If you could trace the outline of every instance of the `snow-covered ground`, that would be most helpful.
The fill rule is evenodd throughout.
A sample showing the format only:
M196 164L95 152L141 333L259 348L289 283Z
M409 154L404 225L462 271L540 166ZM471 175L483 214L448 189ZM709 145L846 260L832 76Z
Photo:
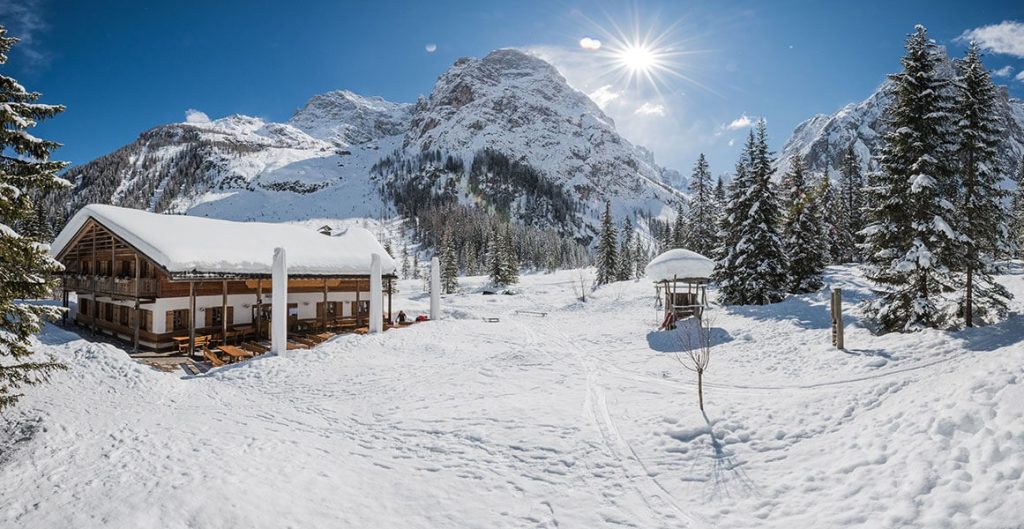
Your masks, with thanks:
M827 294L802 296L768 307L712 308L716 344L706 380L706 417L697 408L694 376L676 361L680 340L655 328L654 290L646 280L602 286L585 304L574 301L575 272L525 275L518 295L481 296L482 278L462 279L464 293L445 298L446 319L370 337L341 336L315 349L225 367L198 377L161 373L135 363L119 350L49 326L38 348L64 360L71 367L46 386L30 388L18 408L0 424L0 526L34 528L423 527L929 527L1019 527L1024 516L1024 269L1001 278L1018 296L1011 319L997 326L961 332L874 336L860 326L854 304L869 294L856 270L830 268L828 282L846 290L848 352L831 349ZM428 306L419 281L404 281L395 307L414 313Z

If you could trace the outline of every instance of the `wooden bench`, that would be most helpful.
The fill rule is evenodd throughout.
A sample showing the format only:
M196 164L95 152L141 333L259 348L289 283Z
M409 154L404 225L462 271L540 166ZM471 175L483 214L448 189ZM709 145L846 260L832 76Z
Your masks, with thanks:
M215 352L205 347L202 352L204 357L208 361L215 367L221 367L227 364L217 356Z

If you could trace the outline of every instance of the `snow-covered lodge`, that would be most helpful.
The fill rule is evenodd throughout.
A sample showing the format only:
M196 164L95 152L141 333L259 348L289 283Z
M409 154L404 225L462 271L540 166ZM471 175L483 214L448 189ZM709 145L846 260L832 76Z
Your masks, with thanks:
M369 313L371 254L380 254L385 292L391 292L390 282L395 280L395 263L374 236L365 229L353 227L339 234L327 235L297 225L230 221L179 215L166 215L105 205L87 205L80 210L55 239L50 253L66 267L63 285L65 305L73 291L77 297L77 309L70 316L79 325L132 342L135 348L165 350L179 347L184 336L208 335L222 340L267 338L269 332L271 282L275 247L286 249L288 265L288 331L310 329L354 329L366 324ZM388 318L391 302L389 294L384 309Z

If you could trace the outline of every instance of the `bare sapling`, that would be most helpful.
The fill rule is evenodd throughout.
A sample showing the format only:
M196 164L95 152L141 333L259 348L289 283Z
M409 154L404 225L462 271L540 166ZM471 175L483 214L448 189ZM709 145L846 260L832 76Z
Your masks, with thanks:
M581 302L586 303L587 301L587 292L593 290L594 286L594 281L588 272L585 268L579 268L577 279L573 281L573 289L577 299Z
M710 361L712 344L711 321L706 314L681 322L679 336L686 353L686 357L680 354L675 355L676 359L685 368L696 373L698 385L698 398L700 410L704 412L703 391L703 376L706 371Z

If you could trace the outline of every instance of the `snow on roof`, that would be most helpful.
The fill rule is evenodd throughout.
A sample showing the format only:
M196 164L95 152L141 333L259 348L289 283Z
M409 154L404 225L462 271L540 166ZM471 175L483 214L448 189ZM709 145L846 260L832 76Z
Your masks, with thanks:
M682 249L672 249L661 254L652 260L645 269L645 273L648 278L656 282L671 280L675 277L680 279L689 278L710 278L715 265L714 261L690 250Z
M140 210L104 205L91 204L83 207L71 220L56 238L50 250L55 257L65 249L89 218L94 219L173 274L272 274L274 248L285 247L289 275L369 275L372 253L382 255L382 272L389 275L395 272L395 262L371 233L364 228L352 227L335 236L328 236L298 225L278 223L238 222L194 216L157 214Z

